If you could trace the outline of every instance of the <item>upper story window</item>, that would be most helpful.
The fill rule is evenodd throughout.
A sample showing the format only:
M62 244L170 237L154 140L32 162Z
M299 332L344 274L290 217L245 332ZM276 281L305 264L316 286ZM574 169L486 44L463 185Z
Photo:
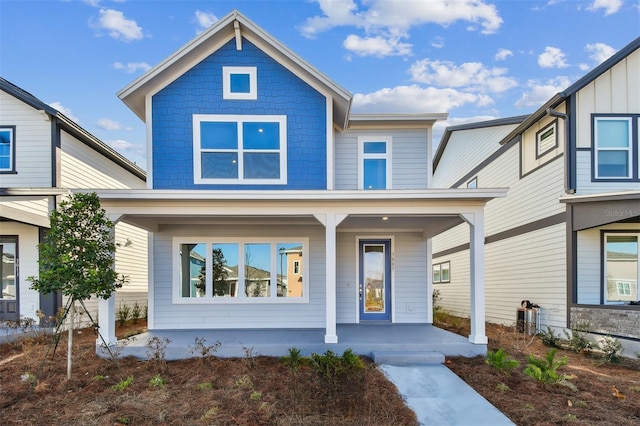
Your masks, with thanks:
M359 153L359 164L358 185L359 189L373 190L386 189L391 189L391 137L385 136L358 137Z
M637 169L634 173L634 151L637 157L638 143L637 139L633 140L634 130L633 132L634 119L630 117L595 116L593 123L593 136L594 174L596 179L630 179L638 177Z
M558 143L556 125L556 120L540 131L536 133L536 158L539 158L558 147Z
M10 173L15 172L15 126L8 127L0 127L0 172Z
M193 116L194 152L194 182L198 184L287 184L287 155L286 116L260 115L211 115L197 114Z
M256 67L223 67L223 99L234 100L257 100L257 71Z

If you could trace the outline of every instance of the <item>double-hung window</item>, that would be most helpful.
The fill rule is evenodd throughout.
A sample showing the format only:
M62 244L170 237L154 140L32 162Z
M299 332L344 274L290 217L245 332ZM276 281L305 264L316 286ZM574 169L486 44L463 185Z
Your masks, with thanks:
M7 127L0 127L0 173L10 173L15 172L15 126L9 126Z
M369 136L358 138L359 152L359 159L358 188L368 190L391 189L391 137L385 136Z
M603 283L604 303L611 303L637 302L640 298L638 294L638 278L640 274L639 253L639 246L640 234L636 233L605 233L604 238L604 276Z
M193 118L194 150L194 182L198 184L287 184L287 147L286 116L264 115L211 115L195 114Z
M630 179L634 177L634 149L638 150L637 141L633 142L633 130L634 118L630 117L595 116L593 121L594 155L594 177L597 179Z

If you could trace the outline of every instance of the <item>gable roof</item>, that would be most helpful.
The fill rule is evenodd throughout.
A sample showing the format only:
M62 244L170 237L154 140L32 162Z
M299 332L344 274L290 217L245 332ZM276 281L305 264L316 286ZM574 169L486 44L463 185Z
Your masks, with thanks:
M234 10L176 51L153 68L118 92L117 95L142 121L146 122L146 95L156 93L234 38L240 35L262 50L297 76L333 100L333 122L341 129L346 129L352 98L352 94L305 61L238 11Z
M499 143L503 145L507 143L516 136L523 132L546 115L549 108L555 108L571 96L575 94L632 53L636 50L640 48L640 37L638 37L588 73L570 86L564 91L556 94L537 110L533 113Z
M113 149L56 109L45 103L30 93L0 76L0 90L5 92L35 109L43 111L51 117L59 127L75 137L101 155L109 159L117 164L140 179L146 182L146 172L134 163Z
M522 123L529 115L522 115L518 116L497 119L478 122L467 123L459 125L447 127L442 137L433 160L433 170L435 171L450 139L454 131L460 131L477 129L490 127L494 127Z

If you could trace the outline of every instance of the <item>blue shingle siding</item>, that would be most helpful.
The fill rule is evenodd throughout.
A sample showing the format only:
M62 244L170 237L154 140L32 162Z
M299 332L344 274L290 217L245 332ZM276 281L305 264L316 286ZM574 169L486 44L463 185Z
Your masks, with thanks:
M242 51L235 50L235 39L231 41L153 96L152 102L153 112L153 185L155 189L326 189L327 176L326 147L326 98L244 38ZM287 185L195 185L193 175L193 114L287 115L288 170ZM257 66L258 100L223 100L222 66Z

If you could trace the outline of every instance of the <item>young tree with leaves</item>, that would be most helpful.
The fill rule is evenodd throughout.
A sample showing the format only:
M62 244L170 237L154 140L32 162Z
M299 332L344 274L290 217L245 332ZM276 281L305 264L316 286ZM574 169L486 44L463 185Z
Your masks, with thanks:
M94 193L72 195L67 201L62 201L57 209L50 215L50 228L43 243L39 244L39 276L27 278L32 284L31 288L42 293L60 292L68 298L65 310L65 317L69 322L68 379L71 375L71 357L75 302L87 300L92 297L108 299L115 290L123 286L127 281L126 277L117 273L114 268L114 255L116 247L113 237L114 224L108 218L105 211L101 208L98 196Z

